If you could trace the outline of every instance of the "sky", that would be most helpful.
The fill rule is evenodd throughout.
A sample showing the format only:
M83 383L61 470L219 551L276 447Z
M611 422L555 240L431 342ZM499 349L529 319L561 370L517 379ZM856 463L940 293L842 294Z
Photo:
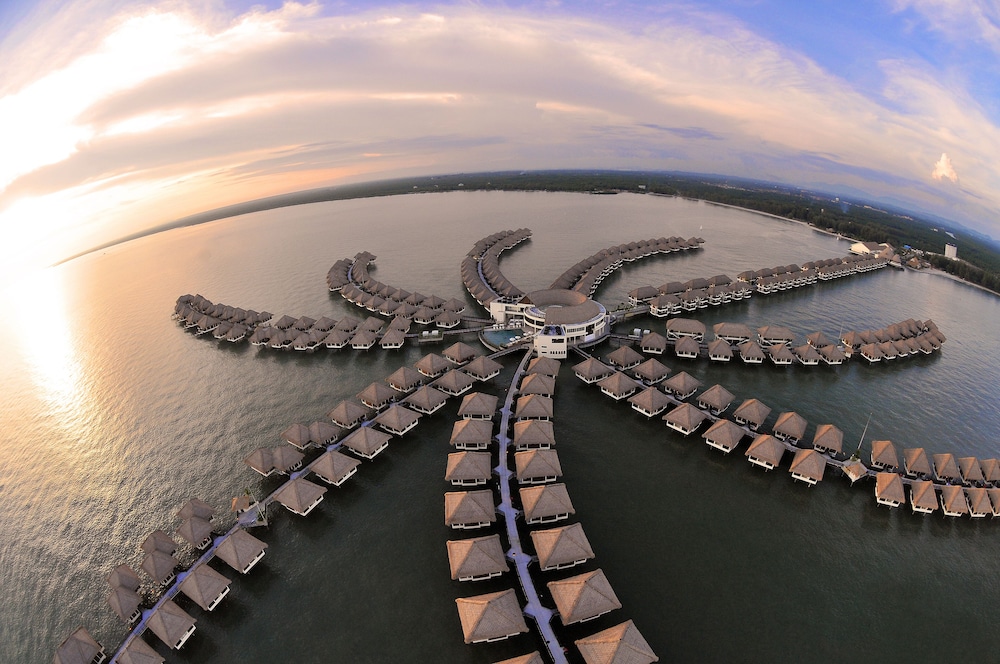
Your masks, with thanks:
M653 169L749 177L863 198L942 216L1000 238L1000 3L984 0L722 0L699 2L538 1L413 3L210 0L5 0L0 9L0 280L190 214L255 198L317 187L411 175L562 168Z

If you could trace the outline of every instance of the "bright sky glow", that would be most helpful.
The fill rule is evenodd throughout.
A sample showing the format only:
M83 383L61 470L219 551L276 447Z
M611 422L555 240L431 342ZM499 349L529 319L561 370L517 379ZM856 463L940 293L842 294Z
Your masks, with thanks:
M569 167L681 170L750 177L821 189L931 212L1000 237L1000 71L1000 9L988 0L891 0L804 3L791 0L717 0L713 2L616 2L292 3L210 0L3 2L0 22L0 278L204 209L298 189L396 176L467 171Z

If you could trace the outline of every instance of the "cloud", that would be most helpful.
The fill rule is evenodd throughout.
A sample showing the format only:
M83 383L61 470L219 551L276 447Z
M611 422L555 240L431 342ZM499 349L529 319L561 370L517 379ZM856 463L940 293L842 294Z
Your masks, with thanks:
M931 177L935 180L939 181L943 179L947 179L953 182L957 182L958 178L951 161L946 153L942 153L940 158L935 164Z
M1000 6L993 0L893 0L892 5L897 12L912 10L922 17L928 28L943 34L958 44L972 40L985 44L996 52L1000 52Z
M93 2L84 6L91 21L88 40L60 39L77 26L68 20L44 22L36 34L59 51L55 66L0 89L0 122L5 154L0 179L0 225L29 224L18 242L33 243L51 255L73 242L93 245L211 207L300 188L403 175L477 170L573 167L683 170L771 178L793 184L843 185L879 196L907 197L937 213L958 212L972 219L994 219L1000 204L1000 176L993 156L1000 151L1000 132L962 86L917 62L890 58L874 63L886 81L878 96L868 95L797 52L754 33L725 16L666 4L634 26L550 10L492 8L465 4L449 7L342 10L297 4L232 15L211 2L185 5L172 0L100 17ZM925 169L944 148L963 166L963 188L932 188ZM0 47L10 63L45 48L24 35ZM28 210L42 210L61 221L30 224ZM23 258L24 251L0 247L0 262Z

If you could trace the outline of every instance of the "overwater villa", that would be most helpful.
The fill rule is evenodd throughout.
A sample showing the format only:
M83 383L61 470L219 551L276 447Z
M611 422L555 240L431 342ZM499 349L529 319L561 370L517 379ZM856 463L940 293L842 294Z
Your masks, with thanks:
M659 660L635 626L632 619L574 642L586 664L650 664Z
M617 371L611 375L599 381L597 384L602 393L616 400L620 400L628 397L636 392L641 386L638 382L628 376L621 371Z
M726 419L719 419L702 435L707 444L727 454L737 447L745 434L744 430L732 422Z
M499 399L497 396L478 392L474 392L465 396L462 401L457 414L463 419L491 420L496 413Z
M457 397L469 391L476 382L476 379L463 371L456 369L450 369L430 385L450 396Z
M569 525L543 530L533 530L530 534L536 553L540 570L544 572L566 569L585 563L595 557L594 553L580 523L574 523Z
M130 641L119 655L116 661L120 664L163 664L164 658L157 653L148 643L141 638L135 638Z
M793 364L795 357L786 345L778 343L766 346L766 352L772 363L778 366L787 366Z
M469 362L463 369L467 373L480 381L484 381L492 379L499 375L503 367L503 365L496 361L484 356L480 356Z
M550 420L553 416L554 406L552 398L535 395L518 397L515 403L514 415L517 420L529 419Z
M158 551L172 556L177 551L177 545L171 536L162 530L158 529L150 533L141 545L141 549L147 553Z
M356 395L362 404L376 411L380 410L393 401L399 396L398 392L383 382L373 382Z
M665 336L655 332L648 332L641 337L640 348L643 353L650 354L660 355L665 352L667 345L667 340Z
M498 534L481 537L461 540L451 540L447 542L447 548L452 580L465 582L486 580L500 576L510 570Z
M795 338L795 334L786 327L780 326L764 326L757 329L761 345L764 346L770 346L778 344L790 347Z
M699 343L703 341L706 332L706 328L704 323L698 320L679 318L672 318L667 321L665 327L667 340L679 340L683 338L690 338Z
M309 439L313 445L324 446L329 444L339 439L344 433L344 429L332 423L321 421L315 421L309 425Z
M822 453L835 454L842 453L843 433L837 426L830 424L818 424L812 442L813 448Z
M542 396L550 397L554 394L555 388L555 377L549 375L538 373L528 373L522 380L517 392L522 395L536 394ZM537 358L540 359L550 359L548 358Z
M455 486L478 486L485 485L492 475L491 456L489 452L460 451L448 454L445 479Z
M445 525L455 529L476 529L486 527L496 521L496 508L492 491L486 488L485 490L450 492L445 493Z
M910 501L911 507L914 513L931 513L937 509L938 501L933 482L926 480L918 480L911 483L910 488Z
M639 365L644 359L642 355L630 346L622 346L609 354L605 358L611 366L618 368L620 370L625 370Z
M517 482L522 485L543 484L556 481L562 474L561 467L556 450L548 449L528 449L514 453Z
M179 586L179 590L206 611L212 611L230 591L230 580L208 565L204 564L196 566L189 571Z
M202 518L195 516L191 516L183 521L176 533L198 550L203 550L211 544L212 540L212 527L210 522Z
M528 631L519 602L513 588L508 590L465 598L455 599L465 639L467 644L499 641Z
M400 404L394 404L375 418L374 423L389 433L398 436L402 436L415 427L420 419L421 415Z
M130 627L141 618L141 599L134 589L119 586L112 589L107 599L108 604L116 615L125 623L127 627Z
M987 492L992 508L992 512L994 517L1000 516L1000 488L987 488Z
M649 387L638 394L631 396L628 400L634 410L648 417L652 417L662 412L673 403L670 397L654 387Z
M964 491L961 486L953 485L945 485L941 487L940 504L945 516L954 517L958 517L969 514L969 510Z
M408 366L402 366L386 378L385 381L390 387L398 392L408 394L415 390L422 384L424 377L416 370Z
M679 400L683 400L691 397L701 385L701 381L695 378L686 372L682 371L663 382L662 387L664 391L674 396Z
M700 353L701 348L699 342L693 338L689 337L682 337L675 342L674 349L676 357L683 359L697 359Z
M589 358L578 364L574 365L573 369L575 374L579 379L588 384L593 384L613 374L616 371L595 358Z
M653 385L662 381L669 375L671 369L655 358L650 358L632 369L633 376L648 385Z
M311 439L309 427L300 423L295 423L286 428L280 435L281 439L299 449L304 449L311 444Z
M457 421L454 425L450 440L450 444L459 450L475 451L487 449L492 439L493 431L493 423L489 420L478 420L465 419Z
M822 480L825 470L826 464L826 460L820 453L813 449L800 449L795 452L789 471L793 479L800 481L812 486Z
M985 480L978 459L974 457L962 457L957 459L962 478L965 484L982 484Z
M754 339L754 333L746 324L722 322L718 323L713 326L713 331L717 339L720 339L733 344L739 344Z
M195 631L196 627L196 620L178 606L172 600L167 600L151 613L147 620L147 627L162 641L172 649L176 650L181 648Z
M235 570L243 574L248 573L264 556L268 545L241 529L237 529L218 546L215 550L216 557L222 560Z
M762 364L765 358L764 350L753 340L743 342L738 345L738 351L741 359L744 363L751 364Z
M432 414L441 408L448 401L448 395L432 386L422 386L401 401L406 405L416 411L426 415Z
M825 363L832 366L844 364L842 363L847 360L847 355L835 345L828 345L818 349L819 354Z
M708 417L705 413L693 405L688 403L683 403L675 408L665 415L662 418L668 427L686 436L695 432Z
M804 436L807 425L806 420L795 412L783 412L778 417L773 428L773 435L780 440L797 444Z
M338 487L355 474L361 462L335 450L328 450L313 462L310 467L311 471L327 484Z
M704 391L698 396L697 401L699 408L708 409L713 415L718 416L728 409L734 399L734 395L725 388L718 384L716 384Z
M115 567L109 574L106 580L110 587L115 588L120 587L135 591L140 587L141 582L138 576L132 568L128 565L123 563Z
M536 524L551 523L568 518L575 510L569 497L565 484L558 483L519 488L519 493L526 524Z
M781 442L772 436L764 434L759 436L753 440L745 454L748 459L752 464L757 465L767 470L773 469L779 465L781 459L785 452L785 447Z
M905 503L905 497L904 486L899 473L883 471L876 474L875 493L876 500L878 504L894 508L899 507Z
M175 568L179 565L179 561L172 555L158 550L147 552L143 559L141 566L142 570L155 582L163 586L169 585L176 577Z
M899 464L896 449L892 442L888 440L874 440L871 445L871 467L880 470L889 470L893 471L898 470Z
M562 624L567 625L592 620L613 610L619 609L623 606L615 594L602 569L592 571L561 580L549 582L546 585L559 613Z
M443 374L454 366L452 363L435 353L429 353L413 365L422 375L431 378L435 378Z
M980 466L986 482L991 483L1000 482L1000 461L994 458L988 459L980 459Z
M359 456L366 459L371 460L387 448L391 435L382 431L377 430L372 427L363 427L358 429L348 436L343 441L343 445Z
M101 664L107 659L103 647L90 634L84 627L79 627L63 640L57 648L54 657L55 664Z
M860 479L868 476L868 469L860 460L853 458L846 460L841 468L843 473L850 481L852 486Z
M380 347L384 349L398 349L402 347L405 341L405 332L399 329L389 329L384 333L379 341Z
M301 468L304 457L303 453L289 446L280 446L271 450L271 457L275 471L281 474L289 474Z
M357 401L346 400L341 402L333 409L326 414L335 424L346 429L351 429L368 417L372 413L371 409L366 407Z
M970 517L975 518L982 518L993 513L989 497L985 488L977 487L966 487L964 490Z
M733 418L736 423L749 428L753 431L757 431L770 414L771 408L767 406L755 398L751 398L744 401L733 413Z
M812 346L812 345L807 344L793 348L792 352L796 359L802 364L806 366L813 366L818 365L822 358L818 351Z
M728 362L732 360L734 352L730 343L725 340L720 338L709 342L707 349L710 360L718 362Z
M521 451L531 449L548 449L556 445L553 422L545 420L521 420L514 423L513 430L513 440L516 450Z
M960 471L956 462L953 454L949 453L943 454L933 454L933 465L937 478L943 482L962 482Z
M271 453L271 448L264 447L255 450L243 460L245 464L264 477L268 477L276 472Z
M558 376L561 366L561 362L556 359L548 357L535 357L528 363L526 374L540 374L552 377Z
M290 511L301 516L307 516L322 500L328 489L307 480L302 477L297 477L287 483L275 492L275 500L281 504Z

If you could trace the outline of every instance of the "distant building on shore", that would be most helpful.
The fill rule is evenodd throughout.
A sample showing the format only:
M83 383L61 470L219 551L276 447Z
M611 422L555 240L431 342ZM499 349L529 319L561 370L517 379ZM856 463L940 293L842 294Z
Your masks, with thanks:
M944 253L945 257L951 259L957 259L957 246L954 244L946 243Z

